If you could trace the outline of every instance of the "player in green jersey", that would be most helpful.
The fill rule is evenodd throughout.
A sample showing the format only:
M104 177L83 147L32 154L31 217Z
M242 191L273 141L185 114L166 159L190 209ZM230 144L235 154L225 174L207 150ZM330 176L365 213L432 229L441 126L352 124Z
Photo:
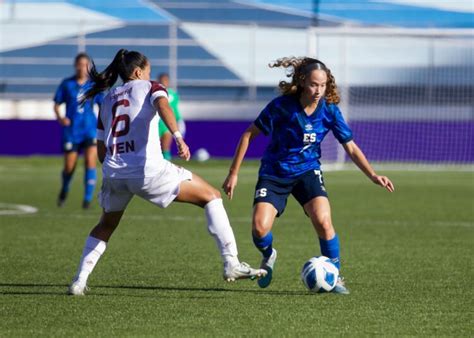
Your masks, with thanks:
M178 107L179 105L179 96L177 92L169 88L169 75L166 73L161 73L158 78L158 82L165 86L167 90L169 97L169 104L173 111L181 134L185 135L185 124L181 114ZM159 134L163 155L165 159L170 160L171 158L171 147L173 138L171 134L166 126L160 118L159 127Z

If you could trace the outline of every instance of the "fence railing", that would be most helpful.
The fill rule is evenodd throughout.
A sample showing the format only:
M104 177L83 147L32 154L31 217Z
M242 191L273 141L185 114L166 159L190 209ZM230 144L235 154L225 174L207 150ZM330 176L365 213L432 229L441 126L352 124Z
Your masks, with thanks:
M99 68L109 63L115 50L123 47L143 50L149 57L152 65L168 72L174 86L188 88L190 93L195 89L216 88L241 88L247 91L246 100L258 100L258 87L272 87L283 77L281 72L268 70L267 63L279 57L289 55L306 55L321 58L331 67L342 89L347 91L349 87L367 86L420 85L428 88L443 84L474 86L474 29L430 29L364 28L348 26L333 27L281 28L248 24L226 24L212 25L189 22L141 23L126 24L117 22L78 21L74 22L59 20L53 23L27 20L2 21L5 38L0 41L0 96L5 97L22 96L15 89L19 86L28 87L28 94L50 96L41 86L55 86L66 74L65 67L69 65L76 52L86 51L90 53ZM41 38L36 40L22 38L33 32ZM110 34L100 34L104 30Z

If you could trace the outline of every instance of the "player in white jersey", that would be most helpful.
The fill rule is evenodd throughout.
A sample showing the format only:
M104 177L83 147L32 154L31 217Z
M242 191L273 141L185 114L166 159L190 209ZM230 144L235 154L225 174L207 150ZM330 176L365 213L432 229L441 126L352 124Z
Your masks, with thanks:
M93 65L90 76L95 85L85 94L85 100L112 87L119 77L123 80L123 85L113 88L105 98L100 110L97 130L99 160L103 165L103 182L99 198L103 212L99 223L94 227L86 241L77 273L69 289L69 293L75 295L84 295L88 278L103 253L112 234L118 225L126 207L134 195L138 196L164 209L173 201L191 203L204 208L210 233L215 239L224 262L224 279L230 281L246 278L257 278L267 275L265 270L251 268L248 264L239 262L236 242L219 192L200 177L181 167L176 166L164 159L160 147L158 128L158 121L160 116L174 136L180 157L189 161L190 151L178 130L174 115L168 103L168 95L166 89L158 83L150 81L150 64L145 56L137 52L122 49L116 55L113 61L102 73L98 73Z

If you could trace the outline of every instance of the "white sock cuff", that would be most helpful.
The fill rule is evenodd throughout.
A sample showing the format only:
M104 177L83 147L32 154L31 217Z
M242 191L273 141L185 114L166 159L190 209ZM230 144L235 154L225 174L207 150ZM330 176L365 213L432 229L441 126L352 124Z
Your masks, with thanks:
M98 252L101 255L105 252L107 244L106 242L91 236L89 236L86 241L86 245L84 245L88 248Z
M217 198L213 200L212 200L206 204L204 208L205 208L206 212L209 209L213 208L217 206L223 206L223 200L221 198Z

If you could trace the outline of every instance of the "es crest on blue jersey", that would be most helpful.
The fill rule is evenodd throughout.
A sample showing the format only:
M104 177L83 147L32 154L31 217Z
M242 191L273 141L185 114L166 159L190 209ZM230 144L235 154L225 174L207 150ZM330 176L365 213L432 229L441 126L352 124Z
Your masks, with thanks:
M262 111L254 122L255 126L266 135L271 137L270 143L267 147L261 161L259 176L270 176L282 178L293 178L312 170L320 168L321 144L328 132L332 132L337 140L343 144L352 140L352 132L344 120L342 114L336 105L321 99L315 112L308 116L301 105L296 95L282 95L271 101Z

